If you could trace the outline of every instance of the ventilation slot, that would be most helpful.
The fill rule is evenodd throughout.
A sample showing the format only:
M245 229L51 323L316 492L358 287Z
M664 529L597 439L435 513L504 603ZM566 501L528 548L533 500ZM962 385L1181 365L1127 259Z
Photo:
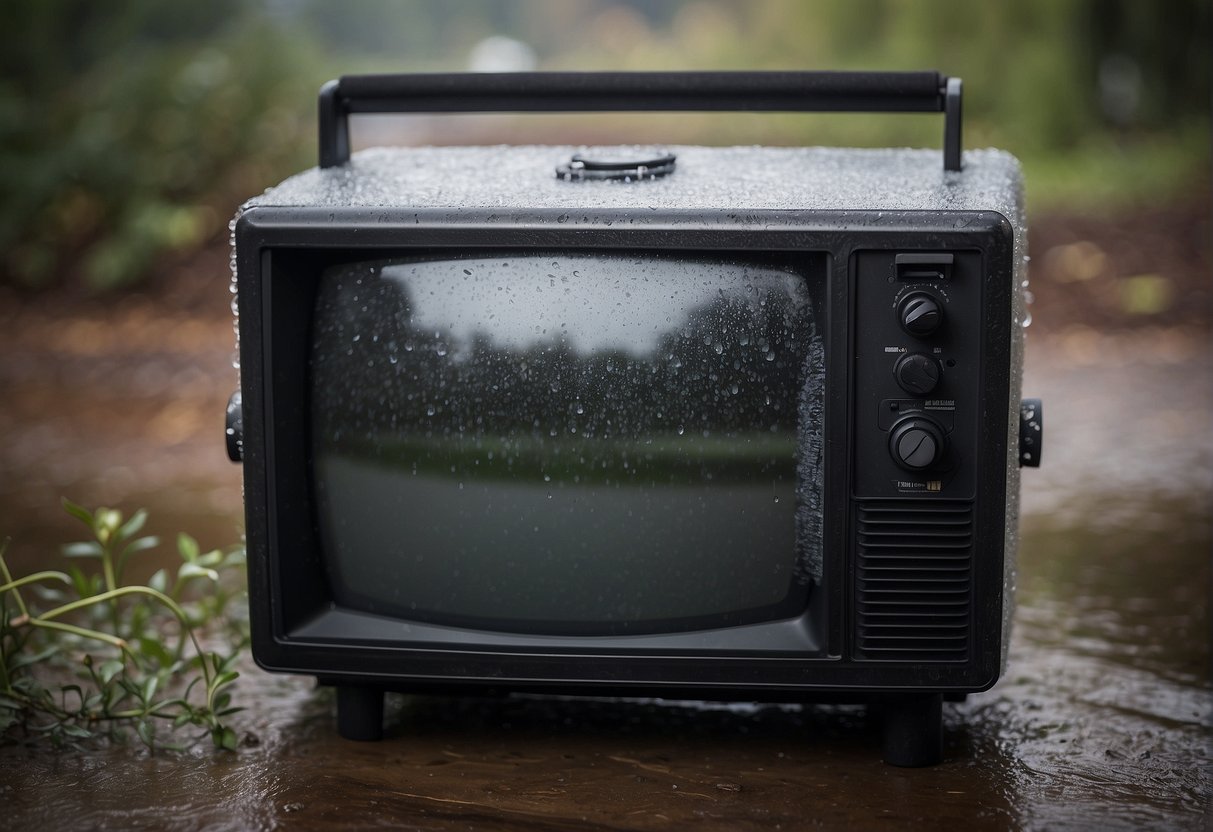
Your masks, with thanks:
M926 501L872 501L858 505L858 541L855 579L856 599L856 658L913 661L963 661L969 656L972 573L972 507L968 502Z

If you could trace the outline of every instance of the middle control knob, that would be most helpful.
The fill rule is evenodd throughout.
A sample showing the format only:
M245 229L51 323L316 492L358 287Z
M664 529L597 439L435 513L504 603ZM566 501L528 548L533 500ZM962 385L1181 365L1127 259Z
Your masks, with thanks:
M906 353L894 365L893 373L898 385L909 394L916 396L925 396L931 393L938 385L941 375L941 369L938 361L925 353Z

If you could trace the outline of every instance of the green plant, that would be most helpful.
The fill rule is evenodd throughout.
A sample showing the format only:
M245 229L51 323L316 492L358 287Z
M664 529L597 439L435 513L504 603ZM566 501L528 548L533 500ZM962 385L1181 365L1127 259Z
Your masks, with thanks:
M148 748L182 748L159 740L156 726L205 728L218 748L235 749L238 738L223 720L240 709L231 706L230 687L239 674L233 667L247 641L247 622L228 611L234 593L224 575L243 567L243 546L203 553L190 535L178 534L177 551L181 561L174 576L160 568L144 585L124 581L130 560L159 546L157 537L137 537L148 516L142 509L127 519L117 510L102 507L93 512L65 500L64 509L87 526L93 539L64 547L67 558L98 561L99 570L87 571L74 564L65 571L44 570L14 580L4 557L8 543L0 547L0 736L45 735L56 745L77 743L94 738L125 739L130 728ZM44 609L26 595L37 596Z

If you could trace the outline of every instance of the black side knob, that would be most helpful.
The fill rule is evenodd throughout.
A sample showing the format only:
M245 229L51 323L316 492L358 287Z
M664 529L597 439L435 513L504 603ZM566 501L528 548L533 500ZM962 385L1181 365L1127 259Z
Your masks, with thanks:
M944 312L941 302L934 296L925 292L912 292L904 297L898 307L900 322L904 330L915 337L926 337L938 330L944 322Z
M230 398L226 410L226 445L229 459L234 462L241 462L243 458L243 436L242 399L241 390L236 390Z
M911 416L903 419L894 424L890 436L890 451L895 462L906 470L919 471L933 467L942 460L945 447L945 437L942 428L933 420L920 416Z
M909 353L899 358L894 367L894 376L900 387L908 393L915 396L925 396L931 393L938 385L941 375L940 364L932 357L923 353Z
M1043 448L1043 421L1042 400L1033 398L1021 400L1019 431L1019 443L1020 463L1021 467L1039 467Z

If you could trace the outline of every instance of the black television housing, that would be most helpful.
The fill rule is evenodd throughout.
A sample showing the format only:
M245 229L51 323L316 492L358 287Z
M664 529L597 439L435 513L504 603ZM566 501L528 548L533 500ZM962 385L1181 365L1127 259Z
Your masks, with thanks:
M244 205L233 226L242 384L229 413L229 450L244 466L253 657L263 669L311 675L338 688L338 730L349 739L381 737L384 691L496 691L774 701L864 701L884 708L886 761L909 766L939 761L941 699L990 688L1005 665L1011 615L1020 464L1039 460L1039 403L1021 420L1020 384L1026 247L1018 163L1000 151L959 152L959 81L930 73L634 74L348 76L321 91L321 164ZM945 110L945 164L931 151L803 148L463 147L366 150L349 159L348 112L549 109Z

